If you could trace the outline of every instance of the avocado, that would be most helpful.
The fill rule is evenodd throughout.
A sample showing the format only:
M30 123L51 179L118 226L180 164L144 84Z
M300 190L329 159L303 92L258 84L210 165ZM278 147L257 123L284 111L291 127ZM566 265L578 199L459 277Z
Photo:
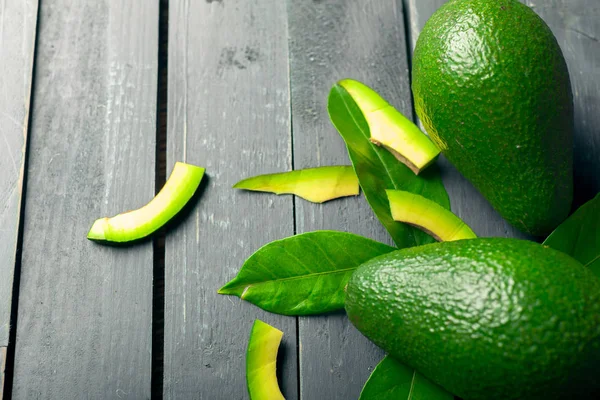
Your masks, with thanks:
M392 216L395 221L403 222L416 227L422 230L439 241L451 241L465 239L476 238L475 234L468 225L457 216L437 203L422 196L410 192L397 190L386 190L390 206Z
M401 362L411 367L450 392L467 400L479 400L594 398L600 384L597 375L600 365L600 280L580 263L567 255L533 242L507 238L479 238L431 244L399 250L375 258L361 265L352 276L347 286L345 307L350 320L360 332Z
M572 91L567 67L561 50L549 27L531 9L515 0L451 0L443 6L428 20L416 44L413 61L413 91L416 111L429 135L447 158L484 196L509 223L524 232L539 236L548 234L566 218L570 210L573 194L573 140L574 118Z
M359 182L352 166L323 166L319 167L256 176L245 179L236 183L232 188L252 191L271 192L277 194L292 194L315 203L321 203L341 197L359 195Z
M280 390L277 379L276 372L276 367L277 355L280 343L283 336L283 332L276 328L260 320L255 320L252 328L248 345L246 363L246 377L249 396L251 400L286 400Z
M205 173L204 168L181 162L176 162L172 172L162 189L149 203L138 209L119 214L110 218L106 217L95 220L86 238L94 241L119 243L132 242L147 237L159 229L180 212L196 192Z

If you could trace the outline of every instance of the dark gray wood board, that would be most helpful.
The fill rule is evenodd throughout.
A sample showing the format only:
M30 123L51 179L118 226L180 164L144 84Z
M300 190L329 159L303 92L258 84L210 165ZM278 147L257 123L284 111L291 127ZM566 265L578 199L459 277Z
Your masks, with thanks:
M0 7L0 90L0 155L0 348L8 345L14 269L21 205L26 139L27 135L37 14L37 0L6 0ZM0 370L0 382L3 376Z
M7 351L7 347L0 347L0 400L2 400L4 395L4 387L5 373L6 359Z
M148 399L151 391L152 244L147 242L123 248L100 245L87 240L86 235L94 219L141 207L154 196L155 162L158 25L158 1L87 0L83 1L58 0L40 2L40 11L26 187L21 279L18 314L13 394L14 399L93 399L108 398Z
M575 162L574 166L575 182L575 206L580 205L600 192L600 0L556 0L534 1L529 0L525 3L541 16L551 28L560 45L568 65L573 88L575 111Z
M291 197L235 191L231 186L246 176L291 170L291 133L289 105L288 50L285 2L275 0L171 1L169 11L169 76L167 150L167 165L170 171L175 161L184 161L205 167L207 176L199 197L181 223L167 232L165 264L165 304L164 399L246 399L245 356L249 333L254 320L258 318L282 330L285 338L281 348L280 385L287 399L297 399L296 318L269 314L237 298L218 295L217 290L237 274L245 259L264 244L293 234L293 213Z
M524 238L529 237L511 226L495 211L489 203L473 186L469 181L465 178L450 164L442 154L438 160L442 173L443 181L450 198L452 211L462 219L480 236L492 237L494 236ZM446 0L404 0L407 8L408 23L410 27L410 40L413 50L420 33L427 20Z
M299 169L324 165L349 165L350 161L343 141L329 120L327 109L327 98L333 84L343 78L355 78L371 86L408 116L412 113L402 2L394 0L345 1L335 0L318 2L288 0L290 42L292 111L294 150L294 168ZM383 357L384 353L373 345L352 326L344 313L332 315L299 318L301 395L302 399L358 399L361 390L372 370ZM300 199L296 199L296 221L298 233L322 229L349 231L391 244L391 239L374 215L364 196L336 200L321 205L309 203Z

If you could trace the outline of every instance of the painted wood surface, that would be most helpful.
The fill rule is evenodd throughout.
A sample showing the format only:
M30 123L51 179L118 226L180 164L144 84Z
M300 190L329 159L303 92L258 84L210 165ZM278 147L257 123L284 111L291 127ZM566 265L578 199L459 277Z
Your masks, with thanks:
M7 351L7 347L0 347L0 400L4 399L4 389L5 373L6 359Z
M135 0L124 2L117 0L57 0L41 2L36 57L25 204L23 245L13 391L13 399L149 398L151 389L152 245L148 241L129 248L108 247L87 241L86 234L95 218L112 215L144 205L154 194L157 73L158 1Z
M350 161L343 140L330 122L327 111L327 97L332 84L344 78L355 78L374 88L406 115L412 115L412 111L402 4L394 0L342 1L307 2L288 0L290 43L292 112L294 147L294 169L328 165L349 165ZM301 394L302 399L358 399L361 390L372 370L383 357L383 352L374 346L353 327L344 312L332 315L299 318ZM323 229L349 231L391 244L390 237L374 215L362 194L360 197L342 199L323 204L313 204L299 199L295 200L297 233Z
M200 194L181 223L166 233L165 294L164 399L248 399L245 374L245 353L252 322L258 318L282 330L285 335L280 349L282 364L278 369L282 390L287 399L297 399L297 383L296 318L269 314L237 298L218 295L217 290L236 275L245 259L264 244L293 234L292 198L232 190L231 186L243 178L259 174L291 170L287 27L285 2L274 0L203 1L171 0L169 11L169 74L167 152L167 165L170 169L176 160L206 167L207 177Z
M0 5L0 94L0 157L0 347L8 346L13 281L20 215L28 123L37 13L37 0L5 0ZM3 374L0 370L0 382Z

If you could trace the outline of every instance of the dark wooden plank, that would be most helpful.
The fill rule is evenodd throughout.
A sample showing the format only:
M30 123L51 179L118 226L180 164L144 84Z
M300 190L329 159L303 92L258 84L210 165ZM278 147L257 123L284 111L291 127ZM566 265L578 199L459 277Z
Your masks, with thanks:
M28 125L34 46L37 15L37 0L5 0L0 5L0 93L0 169L0 347L8 345L14 269L21 204L25 148ZM0 372L0 382L2 379L2 372Z
M576 206L588 200L600 191L600 2L596 0L557 0L535 1L528 0L526 4L533 8L548 24L557 38L568 64L573 88L575 109L575 162L574 166Z
M296 319L266 313L238 299L217 295L217 290L237 273L243 262L252 252L267 242L293 234L292 198L235 191L230 188L236 181L252 175L291 169L291 142L289 108L288 53L285 2L274 0L170 1L170 19L167 153L169 169L177 159L207 167L208 180L197 204L183 222L167 234L165 265L165 352L164 398L169 399L191 398L212 399L239 399L248 398L245 379L245 354L250 328L255 318L262 319L284 331L282 376L280 383L286 399L297 399Z
M0 347L0 400L2 400L3 399L4 387L5 367L6 363L7 347Z
M87 240L86 233L95 218L142 206L154 196L158 25L158 1L87 0L83 1L57 0L41 3L32 114L24 220L24 231L13 393L15 399L85 398L150 398L152 289L152 245L148 241L128 249L98 245Z
M412 49L414 49L419 34L427 21L436 10L448 0L404 0L408 20L407 22L410 28L409 32Z
M343 141L329 121L327 110L327 97L331 86L340 79L350 77L360 80L372 86L407 115L412 115L412 111L402 4L395 0L344 1L304 2L288 0L290 38L294 159L296 169L325 165L350 164ZM366 340L350 323L343 312L335 315L299 318L300 348L301 395L303 399L356 399L374 366L382 359L384 353ZM338 200L320 205L312 204L299 199L296 202L296 220L298 233L320 229L332 229L353 232L391 244L389 236L373 214L363 196Z

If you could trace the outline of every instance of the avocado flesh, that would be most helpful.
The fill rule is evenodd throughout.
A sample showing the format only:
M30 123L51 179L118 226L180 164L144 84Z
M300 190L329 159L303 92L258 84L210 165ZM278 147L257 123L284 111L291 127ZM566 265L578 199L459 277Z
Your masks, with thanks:
M399 250L366 262L354 273L347 286L346 309L351 322L367 337L395 358L418 371L450 392L466 400L592 398L590 394L598 391L597 371L600 366L600 280L578 262L565 254L532 242L500 238L483 238L439 243Z
M319 167L256 176L245 179L235 184L233 188L253 191L270 192L277 194L293 194L306 200L316 203L321 203L342 197L359 195L359 182L352 166L323 166Z
M276 373L276 365L278 349L283 336L283 332L257 319L253 325L251 332L247 351L246 370L247 385L249 394L251 400L285 400L279 388Z
M413 90L416 112L430 136L449 160L487 199L508 222L524 232L539 236L548 234L566 218L570 210L573 193L573 99L567 66L558 44L548 26L529 8L514 0L452 0L440 8L426 24L416 44L413 62Z
M149 203L138 209L120 214L111 218L104 217L96 220L88 233L87 238L91 240L122 243L141 239L151 234L163 226L183 208L195 193L204 175L205 169L197 166L176 161L172 172L162 189Z
M408 166L416 175L424 169L434 162L440 151L430 139L411 121L393 107L376 92L362 83L351 79L346 79L338 83L349 93L361 111L369 127L370 141L376 144L383 146L401 162Z
M476 238L475 234L468 225L457 216L437 203L419 195L405 191L393 190L386 190L390 204L391 213L394 220L414 226L426 232L439 241L449 241Z

